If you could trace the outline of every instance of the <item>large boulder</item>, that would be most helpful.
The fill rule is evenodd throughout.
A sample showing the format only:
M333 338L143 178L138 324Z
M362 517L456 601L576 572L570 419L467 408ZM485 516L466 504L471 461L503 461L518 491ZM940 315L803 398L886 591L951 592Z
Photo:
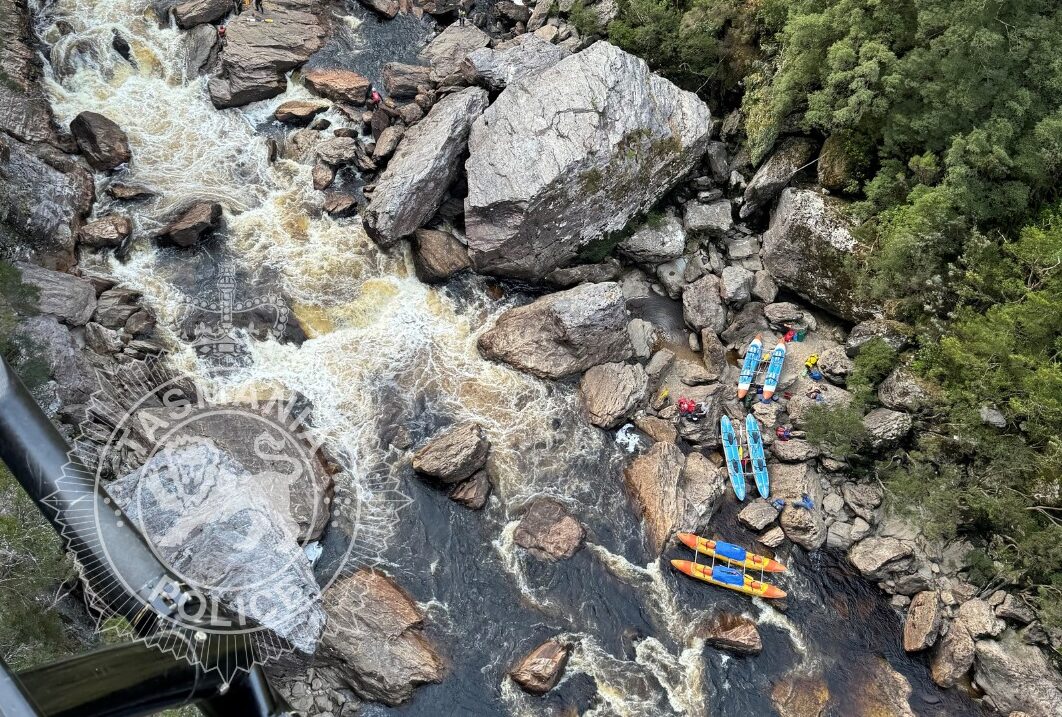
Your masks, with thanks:
M809 674L801 665L774 682L770 697L779 717L824 717L831 698L829 687L822 675Z
M128 217L120 215L108 215L83 225L78 232L78 240L81 245L93 248L116 247L120 246L132 234L132 224Z
M313 0L270 0L268 22L255 21L250 13L245 13L228 24L225 47L222 53L222 67L219 76L211 79L208 86L212 102L218 108L240 106L279 95L286 89L286 73L302 64L312 55L323 47L328 34L328 25L322 14L322 8Z
M466 247L450 233L431 229L418 229L415 233L413 260L415 272L420 280L429 283L443 282L455 274L468 268L471 264Z
M442 81L459 72L466 58L473 52L487 47L491 40L489 35L472 23L460 24L456 23L448 26L420 51L419 60L424 64L433 67L432 80Z
M712 274L707 274L685 288L682 294L683 314L686 324L699 331L708 330L718 334L727 327L727 311L722 299L720 278Z
M545 498L536 499L522 516L513 533L515 543L540 559L549 560L561 560L570 558L579 550L585 538L585 529L568 511L560 502Z
M792 137L783 141L778 148L759 168L745 189L740 217L745 219L765 208L778 196L799 170L810 162L815 157L816 145L808 138Z
M847 260L864 249L851 234L849 221L843 216L841 202L825 197L811 190L788 188L783 191L771 219L769 229L763 236L762 258L765 267L778 282L816 305L848 320L857 321L873 314L873 307L859 300L856 293L856 277Z
M221 223L222 213L222 208L219 203L209 202L197 202L182 211L159 231L155 238L161 241L185 248L192 247L219 227Z
M863 419L863 425L872 448L885 449L897 446L908 434L912 427L912 419L909 414L891 410L887 408L878 408L869 412Z
M1031 717L1058 717L1062 712L1062 680L1038 648L1024 644L1016 633L1009 632L1000 640L978 640L975 646L974 681L999 712L1020 711Z
M906 678L891 667L887 660L878 656L876 668L867 682L857 686L852 700L857 706L851 714L855 717L920 717L911 708L909 702L912 692L912 687Z
M42 314L49 314L72 326L84 326L92 316L96 308L96 294L93 285L88 281L66 273L49 270L30 263L18 263L17 267L20 273L22 282L36 290L36 308Z
M935 591L923 591L915 596L910 605L905 619L903 633L903 647L906 652L915 652L927 649L935 644L941 625L943 616L939 597Z
M683 255L686 244L686 236L681 222L675 216L667 215L659 221L649 221L620 242L617 248L625 256L635 261L655 265L673 260Z
M470 477L485 464L490 448L490 442L480 425L470 421L458 425L434 437L413 455L413 468L418 472L432 477L445 483L455 483Z
M660 554L674 529L681 508L679 481L683 471L685 460L682 452L676 445L669 443L655 443L648 452L633 459L624 472L626 486L644 520L646 536L653 554Z
M580 386L580 395L590 421L593 425L607 429L613 428L626 418L644 401L648 388L648 377L644 368L639 364L608 363L593 367L584 374Z
M532 34L518 35L511 41L493 48L483 47L468 54L462 63L461 72L467 82L479 84L491 90L498 91L523 78L541 71L556 64L570 54L566 49L548 42Z
M879 580L884 578L891 572L898 568L901 563L906 563L914 551L910 543L893 537L869 537L855 545L849 552L848 557L850 561L863 576L872 580Z
M975 655L975 644L968 631L959 623L952 623L949 630L939 642L931 657L930 668L931 677L938 686L945 688L953 687L968 673L973 664Z
M867 343L877 340L882 341L895 351L901 351L911 343L914 332L911 327L901 322L887 319L870 319L856 324L849 333L845 343L845 349L850 357L856 357Z
M956 622L962 624L974 639L989 636L994 637L1000 634L1005 627L1005 623L996 617L992 608L986 601L978 598L973 598L963 603L957 611Z
M564 672L571 650L570 645L557 639L551 639L541 644L519 662L509 673L512 679L524 690L533 694L544 694L554 687L559 681Z
M224 17L233 7L232 3L227 0L185 0L174 6L173 13L178 26L183 29L189 29L197 25L214 22Z
M933 391L929 384L918 377L908 367L900 366L895 369L883 380L878 389L878 398L885 407L896 411L915 412L931 408L933 399Z
M422 633L423 616L416 603L390 579L376 571L360 570L351 576L338 581L324 595L324 608L328 618L328 630L322 643L329 657L338 663L340 672L357 694L366 699L396 705L409 699L416 685L439 682L443 677L444 663L437 651Z
M280 104L274 112L274 116L278 121L301 126L307 125L319 114L329 108L330 104L324 101L304 100L291 100Z
M30 15L28 4L17 0L0 0L0 17L4 18L0 26L0 76L3 80L0 84L0 131L5 132L25 142L44 142L53 139L55 135L54 124L51 107L41 84L42 71L38 52L31 28Z
M314 68L303 73L303 81L306 86L317 95L336 101L358 104L364 103L369 89L372 83L368 78L356 72L340 68Z
M729 483L725 468L716 465L702 453L694 451L687 456L680 482L679 502L679 513L674 523L675 529L687 532L701 533L706 529L727 489Z
M488 95L482 88L467 88L443 99L433 106L427 116L407 131L383 174L379 177L370 202L364 213L366 231L379 245L389 246L423 226L438 210L459 169L459 161L465 150L470 126L488 105Z
M220 45L217 29L213 25L205 24L196 26L184 35L183 39L186 77L193 79L202 74L212 74L217 62Z
M97 374L69 328L60 323L53 315L33 316L19 324L15 334L18 340L14 343L17 348L23 342L34 351L34 358L41 360L48 366L50 375L57 385L57 395L61 406L72 406L87 403L94 392L99 389Z
M815 469L805 462L795 464L774 464L769 467L771 482L771 495L785 500L786 504L780 517L780 524L787 538L809 550L816 550L826 542L827 531L822 513L823 495L820 479ZM809 510L795 506L806 493L815 506Z
M628 320L623 295L618 283L608 282L596 284L584 284L568 290L548 295L527 305L508 310L500 316L492 328L480 336L478 343L480 351L488 358L500 360L539 377L554 379L581 372L597 364L622 361L630 357L632 348L627 326Z
M750 655L759 654L762 650L762 641L756 623L751 619L738 614L724 613L715 617L697 631L704 637L707 645L741 655Z
M71 121L70 130L81 152L92 167L100 171L108 171L130 161L132 155L126 133L112 120L100 114L89 111L82 111Z
M465 221L473 264L483 272L529 279L539 278L572 261L584 247L608 232L621 230L634 216L648 209L700 160L708 140L710 117L707 107L696 96L651 73L643 61L605 42L598 42L587 49L508 86L471 129Z

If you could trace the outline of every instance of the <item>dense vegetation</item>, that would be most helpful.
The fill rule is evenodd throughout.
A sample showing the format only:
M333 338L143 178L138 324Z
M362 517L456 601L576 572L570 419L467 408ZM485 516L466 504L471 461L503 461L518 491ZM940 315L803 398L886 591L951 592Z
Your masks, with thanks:
M971 537L981 548L978 578L1023 585L1039 596L1045 619L1062 626L1062 376L1062 205L1055 204L1062 157L1062 67L1057 50L1062 37L1062 6L1052 0L900 0L889 3L849 0L620 0L620 17L609 26L609 37L688 89L697 90L718 109L739 105L751 163L765 158L780 135L795 131L826 139L840 149L853 218L861 222L859 235L873 248L860 268L862 292L881 301L890 316L916 326L920 344L912 356L891 357L879 350L857 362L853 408L821 412L813 418L812 434L841 452L856 453L865 448L857 418L875 402L874 387L893 363L913 360L913 369L937 385L936 400L911 449L863 466L885 480L896 503L917 510L933 532ZM1000 410L1006 426L998 428L981 419L984 407Z

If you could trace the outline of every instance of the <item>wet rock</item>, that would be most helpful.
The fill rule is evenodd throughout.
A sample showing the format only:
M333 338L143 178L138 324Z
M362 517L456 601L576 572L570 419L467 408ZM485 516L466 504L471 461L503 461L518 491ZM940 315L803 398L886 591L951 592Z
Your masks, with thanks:
M385 65L383 69L383 79L387 94L396 99L406 99L415 97L421 87L430 87L432 83L432 73L431 68L419 65L412 65L403 63L393 62Z
M299 653L314 654L326 620L318 587L298 540L300 529L290 512L279 510L273 495L287 477L275 472L249 468L212 439L182 434L168 437L166 453L156 454L140 469L108 484L108 493L161 553L160 557L211 598L236 610L237 599L240 612L289 642ZM307 596L296 608L287 597L293 595ZM210 466L209 471L179 468ZM209 504L210 511L190 509Z
M321 209L332 217L346 217L354 215L357 210L357 201L355 196L346 192L327 192Z
M657 265L681 257L685 250L686 238L681 222L675 217L669 214L656 222L648 222L628 237L622 240L617 248L622 254L634 261Z
M227 25L226 44L222 55L222 66L219 75L208 82L212 103L219 108L240 106L282 94L286 88L286 73L300 66L312 55L323 47L328 34L328 27L317 4L311 0L271 0L268 10L268 18L271 22L255 22L252 13L245 13Z
M208 202L199 202L180 212L177 217L169 222L156 236L158 240L185 248L192 247L205 237L220 227L222 214L221 204Z
M389 246L421 227L436 213L460 168L460 159L465 150L470 126L488 104L487 92L480 88L468 88L444 98L433 107L425 119L407 130L397 150L378 180L370 202L364 214L367 232L379 245Z
M896 446L908 435L912 427L912 420L910 415L885 408L876 408L863 417L863 424L872 448L882 449Z
M52 112L41 82L42 72L37 51L37 43L31 28L30 10L26 3L5 0L0 6L0 14L4 19L0 32L2 52L0 56L0 74L5 79L0 84L0 129L25 142L46 142L54 137Z
M721 238L733 227L732 208L729 200L724 199L705 204L698 201L688 202L685 208L684 223L686 230L692 235Z
M632 349L627 328L628 320L623 295L618 284L617 283L584 284L575 288L545 296L527 305L508 310L502 314L492 328L479 337L478 348L485 357L506 362L522 370L543 378L559 378L584 371L597 364L622 361L630 357Z
M1007 593L1000 604L995 607L995 614L1000 618L1024 625L1032 622L1035 618L1035 613L1030 607L1019 598L1009 593Z
M405 132L405 128L401 125L392 125L382 130L373 151L373 158L378 161L386 159L392 155L397 148Z
M975 598L962 603L957 612L956 622L962 624L974 639L989 636L994 637L1000 634L1005 627L1004 623L996 617L991 607L983 600Z
M722 301L720 279L713 274L708 274L685 288L682 294L683 316L686 323L692 328L699 330L708 330L718 333L726 329L726 308Z
M400 3L396 0L358 0L362 5L372 10L382 16L388 19L392 19L400 12Z
M738 520L744 525L750 529L757 532L761 531L777 519L779 511L766 500L762 498L756 498L742 509L738 516Z
M579 550L585 538L585 531L581 524L570 514L563 504L551 499L541 498L535 500L521 517L514 533L514 542L538 558L546 560L561 560L570 558Z
M444 282L455 274L470 267L471 263L465 246L449 233L430 229L418 229L415 233L413 260L416 273L420 280L429 283Z
M187 78L195 78L201 74L212 73L218 60L219 42L217 29L212 25L198 25L185 34L184 40L185 50L185 65Z
M775 681L771 694L771 700L777 711L778 717L825 717L827 707L830 701L830 691L822 676L803 674L797 669Z
M354 71L340 68L314 68L303 73L303 81L307 88L318 95L337 102L344 102L360 105L365 102L368 91L372 83L368 78Z
M873 519L875 509L882 503L883 493L878 485L846 482L842 486L842 494L846 504L856 515L868 521Z
M114 121L98 113L83 110L71 121L70 129L79 149L93 168L99 171L108 171L130 161L131 153L127 135Z
M308 125L316 116L329 108L329 103L325 102L309 100L292 100L282 103L274 112L274 116L278 121L299 126Z
M740 615L725 613L717 616L697 631L703 637L708 645L740 655L750 655L759 654L762 650L762 641L756 623L752 620Z
M178 26L183 29L190 29L197 25L214 22L224 17L232 8L232 3L225 0L186 0L173 7L173 13Z
M93 248L108 248L117 247L132 234L132 223L127 217L119 215L108 215L88 223L78 230L78 240L81 245Z
M603 262L595 264L585 264L555 269L546 276L547 283L564 288L575 286L584 283L601 283L614 281L620 277L620 273L622 268L618 261L610 257Z
M490 36L471 23L460 24L456 23L447 27L427 44L419 55L419 60L424 64L433 67L432 80L443 81L451 76L459 73L466 58L475 51L488 46L491 40Z
M851 330L845 344L846 351L850 357L856 357L864 345L872 340L879 339L885 342L889 347L898 352L910 345L913 330L908 326L900 322L886 319L872 319L856 324Z
M152 198L158 194L145 186L129 184L122 182L112 182L107 186L106 193L113 198L124 201L134 201Z
M413 455L413 468L418 472L432 477L445 483L455 483L468 478L485 464L490 448L490 442L480 425L474 422L463 422L435 436Z
M903 647L906 652L915 652L925 650L933 646L939 633L942 620L942 607L936 591L924 591L917 594L912 601L909 608L905 619L903 633Z
M975 647L974 642L967 630L959 624L953 623L948 631L939 642L931 657L931 677L938 686L945 688L953 687L961 678L967 674L973 665L975 654Z
M721 277L720 292L722 300L734 306L742 306L751 299L750 289L752 284L753 276L751 272L739 266L729 266L723 269Z
M758 539L759 542L764 545L771 548L776 548L784 542L785 538L784 532L780 526L774 526L762 534Z
M765 267L778 282L818 306L849 320L858 320L866 317L873 309L856 298L855 276L848 267L847 259L863 249L850 233L849 221L842 215L840 203L809 190L789 188L783 191L772 217L768 231L763 236L762 259Z
M133 314L140 310L139 301L140 295L136 292L118 287L104 290L98 297L93 320L103 326L113 329L122 329Z
M311 176L314 189L320 191L328 188L333 182L337 173L333 167L323 162L319 161L314 164L311 172Z
M463 505L472 510L479 510L485 507L492 490L492 482L487 470L479 470L468 479L454 486L449 495L450 499Z
M96 308L96 295L94 287L90 282L66 273L49 270L30 263L17 263L16 267L20 274L23 283L32 287L36 293L37 310L42 314L52 315L71 326L82 326L91 318Z
M580 386L579 392L584 407L592 424L605 429L614 428L629 415L645 400L648 387L648 377L643 367L639 364L608 363L593 367L584 374Z
M877 666L868 682L858 687L854 701L858 706L854 714L864 717L920 717L911 708L909 702L912 692L911 685L905 677L893 669L884 658L877 658Z
M353 163L357 160L359 154L362 150L360 144L356 138L343 136L337 136L319 143L315 149L317 157L320 161L333 167L338 167Z
M466 225L472 263L483 272L521 278L538 278L571 261L588 244L607 232L621 230L633 217L649 208L701 158L708 139L709 112L697 97L650 73L643 61L603 41L505 89L472 128L467 175ZM562 158L545 169L541 157Z
M390 579L376 571L361 570L335 583L324 595L324 609L328 616L328 630L323 641L324 648L342 666L341 673L358 695L366 699L396 705L409 700L416 685L441 682L445 665L435 648L422 633L423 616L415 602Z
M834 346L819 354L818 368L828 380L834 383L843 385L854 367L854 363L847 355L844 349L839 346ZM894 406L887 406L894 409Z
M1035 647L1024 645L1015 633L1009 631L1000 641L990 640L978 640L975 647L976 651L974 681L985 693L987 697L999 712L1021 711L1032 717L1059 717L1059 707L1062 703L1062 683L1057 672L1052 668L1041 651Z
M679 481L686 460L678 447L669 443L655 443L648 452L633 459L624 472L626 486L643 518L646 536L651 550L654 555L662 551L674 528L674 523L681 509L679 490Z
M871 580L882 580L891 572L895 570L912 555L913 549L909 543L890 537L869 537L855 545L848 553L849 560L860 572L863 576Z
M556 64L569 55L568 51L532 34L517 35L512 41L495 48L484 47L471 52L462 63L461 71L467 82L479 84L493 91L500 91L510 84L541 71ZM534 7L546 4L545 0Z
M571 646L556 639L551 639L540 645L518 663L509 673L512 679L526 691L533 694L544 694L556 686L563 674L571 651Z
M745 219L766 208L782 191L793 178L799 169L807 164L815 157L816 144L807 138L794 137L784 140L777 149L759 168L745 190L740 215L741 219Z

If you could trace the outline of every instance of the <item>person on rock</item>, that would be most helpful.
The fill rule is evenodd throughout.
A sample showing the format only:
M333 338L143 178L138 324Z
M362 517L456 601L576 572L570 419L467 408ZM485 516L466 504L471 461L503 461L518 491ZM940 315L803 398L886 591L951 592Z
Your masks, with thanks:
M458 24L461 28L465 25L467 14L466 10L463 3L459 3L458 8Z
M254 7L255 11L260 13L265 14L263 0L254 0Z
M244 0L234 0L234 14L238 16L242 13Z
M374 86L370 86L369 97L370 103L374 108L378 106L382 100L382 98L380 94Z

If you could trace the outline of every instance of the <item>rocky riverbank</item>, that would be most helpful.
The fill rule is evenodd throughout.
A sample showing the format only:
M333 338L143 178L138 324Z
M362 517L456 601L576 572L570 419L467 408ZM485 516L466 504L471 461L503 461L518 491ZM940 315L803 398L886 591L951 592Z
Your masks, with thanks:
M929 653L932 679L943 689L971 683L995 711L1047 717L1059 714L1059 680L1044 652L1058 645L1018 595L969 584L970 545L939 545L890 512L880 484L855 477L848 463L801 438L777 439L776 426L802 431L816 406L845 406L852 400L846 381L862 348L873 338L902 349L908 330L855 298L848 260L862 251L844 205L824 188L844 185L826 147L812 137L790 136L757 168L749 164L735 114L712 113L701 100L649 72L644 62L608 44L584 37L544 0L531 7L500 1L465 25L452 24L454 5L372 2L374 13L438 18L440 30L411 63L384 66L378 107L369 101L370 78L344 66L321 66L312 60L336 32L330 7L304 0L267 3L268 22L254 13L228 17L228 4L190 0L172 9L188 48L188 69L211 76L205 88L215 108L234 108L276 97L299 83L299 97L276 105L269 160L307 166L321 203L311 210L362 226L383 253L411 249L414 271L423 281L446 284L465 271L494 277L499 292L534 296L475 329L480 355L578 394L587 422L607 432L632 423L642 445L623 470L623 486L642 519L645 547L655 559L679 530L708 533L730 490L720 455L719 417L743 420L747 409L761 422L774 495L788 501L783 510L754 499L738 515L748 534L729 538L770 552L836 550L905 612L904 650ZM40 315L25 320L21 330L46 357L53 376L40 398L69 436L99 415L89 410L98 372L120 376L121 366L160 353L185 337L159 324L150 302L106 274L108 262L146 244L190 252L222 239L233 212L216 201L169 201L152 224L130 220L135 203L158 200L154 189L123 180L139 160L117 118L85 111L63 128L56 123L44 93L29 16L21 5L1 0L10 22L0 109L4 255L17 260L22 281L35 288ZM391 576L363 569L324 590L318 617L330 625L310 671L299 661L276 668L277 682L294 707L313 714L352 714L364 700L395 705L410 699L416 686L447 679L446 649L425 635L425 612ZM470 510L488 506L495 481L491 427L467 421L430 436L398 421L389 432L393 458ZM873 451L893 451L924 426L932 391L901 365L878 388L880 406L862 420ZM518 549L546 563L573 559L587 541L578 506L541 498L521 508L512 538ZM790 345L776 400L744 406L736 400L737 361L756 334L771 346L792 330L807 334ZM547 693L561 681L574 651L568 637L556 634L511 666L511 678L531 694ZM823 684L802 676L782 681L770 697L781 715L821 714L830 696ZM749 620L728 615L703 628L708 644L744 655L761 651L760 633ZM886 669L865 714L911 714L901 674ZM696 399L705 412L698 422L678 415L677 397ZM321 537L326 525L303 526L286 550ZM313 328L301 326L279 339L297 345ZM813 381L803 367L814 354L824 378ZM678 325L645 308L654 302L668 307ZM614 13L607 2L590 6L603 19ZM814 509L793 505L806 493Z

